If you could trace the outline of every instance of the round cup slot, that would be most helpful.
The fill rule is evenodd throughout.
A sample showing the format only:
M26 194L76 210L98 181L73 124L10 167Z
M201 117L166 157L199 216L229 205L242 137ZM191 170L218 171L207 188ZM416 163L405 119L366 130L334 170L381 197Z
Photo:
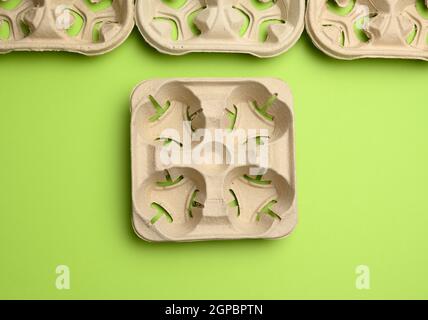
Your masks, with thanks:
M42 0L23 0L19 1L13 0L7 1L0 1L0 9L4 9L4 15L0 17L0 22L2 19L4 23L0 23L0 27L2 36L0 36L0 40L20 40L28 36L40 25L45 7L45 2ZM8 16L7 12L14 12L13 15ZM13 21L13 16L16 16L16 21Z
M270 142L274 142L280 138L287 132L291 125L292 118L290 109L283 101L279 100L277 92L271 92L264 86L258 83L250 82L234 89L227 100L227 104L223 121L223 127L230 131L243 130L244 134L247 134L248 138L265 138ZM260 133L265 131L265 135Z
M259 171L255 167L246 166L236 168L229 173L225 180L225 187L224 192L228 206L228 212L231 223L238 229L252 235L257 235L268 231L274 223L277 223L284 219L284 213L291 207L294 197L294 191L284 177L280 175L273 170L269 169L265 172Z
M201 101L187 88L179 83L169 83L161 88L160 90L152 95L145 97L141 105L137 110L134 123L137 127L137 131L144 141L151 145L157 145L160 143L168 144L174 142L180 145L184 142L186 134L191 141L191 133L197 130L205 127L205 117L201 108Z
M170 237L178 237L192 231L200 221L202 216L202 211L206 197L206 190L204 178L198 171L190 168L172 168L163 172L157 172L151 175L142 185L137 192L135 202L138 213L146 220L148 224L157 229L163 234Z
M148 7L143 10L148 15L152 17L151 24L154 33L166 40L170 42L186 41L199 36L205 31L205 25L200 23L199 20L204 21L204 17L200 18L199 16L204 14L207 7L204 0L163 0L161 6L148 5ZM161 10L157 10L161 7Z

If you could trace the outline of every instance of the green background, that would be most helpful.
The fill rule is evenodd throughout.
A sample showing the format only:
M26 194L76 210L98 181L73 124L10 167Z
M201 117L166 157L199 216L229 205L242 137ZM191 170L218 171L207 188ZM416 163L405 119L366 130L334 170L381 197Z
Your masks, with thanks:
M177 57L160 54L146 44L135 29L133 34L121 47L103 56L90 58L70 53L11 53L0 58L0 298L51 298L214 299L362 298L428 298L428 203L427 199L428 163L427 89L428 67L427 62L372 59L339 62L316 50L305 33L292 50L276 58L263 60L248 55L232 54L193 54ZM289 238L273 241L233 241L151 244L137 238L131 227L131 196L129 114L129 96L134 86L144 80L159 77L280 77L289 84L295 97L299 225ZM71 272L71 290L57 291L55 267L61 264L69 265ZM366 264L371 270L371 290L356 290L355 267Z

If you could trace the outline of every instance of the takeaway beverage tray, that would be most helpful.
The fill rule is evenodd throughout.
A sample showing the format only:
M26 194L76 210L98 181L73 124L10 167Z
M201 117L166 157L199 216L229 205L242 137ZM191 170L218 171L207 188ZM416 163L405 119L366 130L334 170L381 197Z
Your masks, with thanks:
M245 52L261 57L268 57L278 55L289 49L299 38L304 28L305 0L299 0L192 0L162 0L152 1L138 0L136 6L136 22L142 34L149 43L161 52L177 55L197 51L220 52Z
M286 84L276 79L166 79L146 81L140 84L132 94L132 121L131 125L132 151L133 224L136 232L141 238L152 241L186 241L218 239L263 238L278 238L288 235L296 225L297 219L294 158L293 102L291 93ZM226 138L242 132L245 136L228 144L212 138L218 130L224 132ZM241 148L252 145L253 159L237 162ZM174 152L181 157L178 163L165 163L164 157ZM195 155L201 155L209 159L222 160L199 162L195 160ZM261 152L268 152L268 162L261 162ZM185 139L186 133L198 138L186 143ZM187 156L191 158L190 162L182 161Z
M58 51L70 51L88 55L103 54L117 47L128 37L134 26L134 0L5 0L0 0L0 53L5 53L16 50L43 51L53 50Z
M309 0L306 19L306 28L316 46L329 55L341 59L352 59L368 57L419 59L428 60L428 0Z

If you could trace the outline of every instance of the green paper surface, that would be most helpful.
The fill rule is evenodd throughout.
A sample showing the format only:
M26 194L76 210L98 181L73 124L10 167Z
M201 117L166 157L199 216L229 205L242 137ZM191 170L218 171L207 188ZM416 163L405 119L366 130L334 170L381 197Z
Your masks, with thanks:
M276 58L262 60L248 55L198 53L177 57L160 54L146 44L135 29L129 39L118 49L100 57L87 57L70 53L11 53L0 57L0 298L7 299L104 299L333 299L417 299L428 298L428 207L427 192L428 170L428 112L427 99L428 63L420 61L371 59L352 61L339 61L326 56L315 48L305 33L290 51ZM140 81L161 77L277 77L287 81L294 95L295 106L297 186L299 225L289 238L275 241L252 240L153 244L141 240L134 234L131 223L130 117L129 95ZM57 265L67 265L70 269L70 290L58 290L55 285ZM361 264L370 267L370 290L358 290L356 269Z

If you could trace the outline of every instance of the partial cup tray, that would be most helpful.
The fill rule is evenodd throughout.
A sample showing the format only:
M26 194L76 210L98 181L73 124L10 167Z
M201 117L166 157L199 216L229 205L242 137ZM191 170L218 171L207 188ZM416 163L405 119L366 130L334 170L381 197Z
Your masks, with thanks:
M161 0L151 1L137 0L136 21L138 26L146 41L160 51L165 53L178 55L196 51L223 52L245 52L261 57L268 57L277 55L289 49L299 38L304 28L305 0L299 0Z
M330 56L341 59L352 59L370 57L419 59L428 60L428 0L309 0L306 18L306 28L316 46Z
M249 53L261 57L275 56L289 49L299 39L304 27L305 0L137 0L136 5L133 0L0 0L0 53L21 50L37 51L60 50L76 52L88 55L103 54L120 45L128 36L133 28L135 15L140 31L148 42L161 52L177 55L195 51L222 52L238 52Z
M149 241L188 241L222 239L264 238L279 238L288 235L296 225L297 219L295 180L293 102L291 92L285 83L276 79L168 79L144 81L132 93L132 115L131 128L132 170L133 225L138 236ZM172 154L179 155L176 161L166 161ZM244 149L250 156L241 158ZM218 132L223 133L223 139L218 138ZM195 155L205 159L201 162ZM239 135L240 140L232 139Z
M88 55L92 55L106 53L124 42L134 27L134 0L0 0L0 53L5 53L16 50L29 50L33 51L60 50L76 52Z

